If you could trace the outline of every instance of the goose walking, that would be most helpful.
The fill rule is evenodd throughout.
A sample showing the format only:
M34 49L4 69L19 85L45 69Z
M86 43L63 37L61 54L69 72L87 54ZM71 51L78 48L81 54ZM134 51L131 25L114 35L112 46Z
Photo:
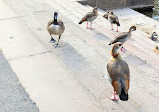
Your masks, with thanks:
M114 38L109 44L109 45L113 44L117 42L121 42L123 45L130 37L131 39L131 32L136 30L136 26L131 26L128 32L125 32L121 33ZM125 50L122 46L121 51L125 51Z
M87 13L81 20L79 23L80 24L81 24L86 21L87 21L87 29L90 29L88 28L93 29L92 27L92 23L98 16L98 8L96 7L94 7L92 12ZM90 27L88 27L88 22L90 22Z
M57 41L52 37L52 33L54 35L59 35L58 41L55 45L54 44L55 48L60 46L59 45L60 38L62 35L65 29L65 28L64 24L62 20L57 19L58 17L58 13L56 12L54 12L54 18L49 21L46 28L47 28L47 30L49 33L51 37L50 43L54 43Z
M105 18L109 20L111 24L112 28L111 30L113 30L113 24L116 24L117 25L117 29L116 32L118 32L118 26L120 26L120 24L117 16L113 14L115 13L111 12L113 11L109 11L108 13L103 16Z
M122 59L119 53L119 49L121 48L122 44L123 43L116 43L112 48L111 53L112 57L111 58L107 64L107 70L109 75L110 81L110 82L112 85L114 89L113 96L109 99L114 100L118 100L118 98L116 98L116 94L119 95L120 100L125 101L129 100L128 99L128 92L129 88L130 74L128 64Z

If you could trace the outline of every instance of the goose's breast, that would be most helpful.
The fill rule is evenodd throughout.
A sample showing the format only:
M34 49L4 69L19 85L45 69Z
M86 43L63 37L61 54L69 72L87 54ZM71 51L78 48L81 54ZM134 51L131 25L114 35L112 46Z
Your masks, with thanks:
M98 16L93 16L89 18L88 19L89 23L90 22L94 21L97 17Z
M52 33L56 35L57 34L59 34L60 27L57 25L50 25L49 29Z

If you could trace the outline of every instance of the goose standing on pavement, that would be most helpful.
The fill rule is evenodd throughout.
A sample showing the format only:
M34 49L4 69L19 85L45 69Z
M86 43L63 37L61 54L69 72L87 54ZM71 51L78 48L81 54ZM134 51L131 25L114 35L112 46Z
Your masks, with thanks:
M120 26L120 24L117 16L113 14L115 13L111 12L113 11L109 11L108 13L103 16L105 18L109 20L111 24L112 28L111 30L113 30L113 24L116 24L117 25L117 29L116 32L118 32L118 26Z
M92 12L87 13L81 20L79 23L80 24L81 24L86 21L87 21L87 29L90 29L88 28L93 29L92 27L92 23L98 16L98 8L96 7L94 7ZM90 22L90 27L88 27L88 22Z
M129 87L130 75L128 64L123 60L122 59L119 53L119 49L121 48L122 44L123 43L116 43L112 48L111 53L112 57L111 58L107 64L107 69L109 76L110 81L114 89L114 90L113 94L114 93L112 97L109 98L112 100L119 100L116 98L116 94L119 95L120 100L125 101L129 100L128 99L128 91Z
M58 20L57 17L58 19L58 13L56 12L54 12L54 19L52 19L48 22L47 26L47 30L49 33L51 37L50 43L54 43L57 41L52 37L52 33L54 35L59 35L58 41L55 45L54 44L55 48L60 46L59 45L60 38L63 33L65 29L65 28L64 24L62 20Z
M109 44L109 45L113 44L117 42L121 42L123 45L130 37L131 39L131 32L136 30L136 26L131 26L128 32L125 32L121 33L114 38ZM125 51L125 50L122 46L121 51Z

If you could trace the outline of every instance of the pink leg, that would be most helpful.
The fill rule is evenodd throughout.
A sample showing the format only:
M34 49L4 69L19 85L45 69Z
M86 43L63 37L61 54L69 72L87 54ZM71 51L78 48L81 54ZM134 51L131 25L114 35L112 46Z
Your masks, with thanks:
M121 51L125 52L127 50L123 47L122 46Z
M115 92L111 92L113 93L112 97L108 98L114 101L117 101L119 99L117 98L116 97L116 92L114 91Z
M89 29L88 25L88 21L87 23L87 27L85 28Z
M117 28L116 32L118 32L118 25Z
M90 29L93 30L94 28L92 26L92 21L90 24Z
M110 30L113 30L113 25L111 24L112 29Z

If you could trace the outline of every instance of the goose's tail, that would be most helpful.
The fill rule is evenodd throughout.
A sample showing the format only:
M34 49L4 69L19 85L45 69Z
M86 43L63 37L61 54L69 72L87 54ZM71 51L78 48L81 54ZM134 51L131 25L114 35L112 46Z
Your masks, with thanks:
M129 100L128 99L128 94L125 93L123 87L121 93L119 96L120 100L125 101Z
M118 25L116 26L120 26L120 23L119 22L115 23Z
M81 21L77 24L82 24L84 22L82 21Z

